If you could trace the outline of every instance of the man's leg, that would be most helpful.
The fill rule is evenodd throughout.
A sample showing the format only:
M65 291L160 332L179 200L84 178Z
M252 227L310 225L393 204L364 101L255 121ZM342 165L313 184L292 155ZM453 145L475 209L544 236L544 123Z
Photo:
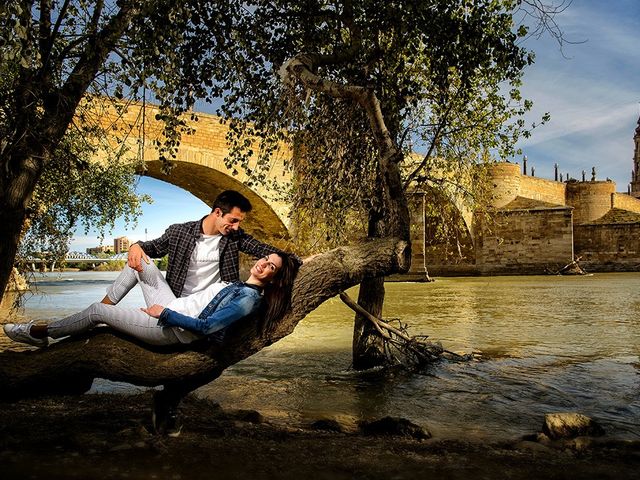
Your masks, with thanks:
M116 305L135 285L140 284L145 300L146 305L150 306L154 304L166 305L176 298L161 272L152 261L151 263L142 262L142 271L138 272L127 265L107 290L107 294L100 303L111 305Z
M165 306L176 298L161 272L153 262L147 264L143 262L141 272L134 271L142 290L146 305L148 307L154 304Z
M115 305L138 283L138 279L136 275L136 271L127 265L125 266L113 283L107 288L107 293L100 303L110 305Z

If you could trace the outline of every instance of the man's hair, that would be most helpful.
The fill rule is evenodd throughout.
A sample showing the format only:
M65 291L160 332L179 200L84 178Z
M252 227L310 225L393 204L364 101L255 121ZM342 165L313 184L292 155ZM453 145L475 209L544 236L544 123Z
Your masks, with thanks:
M235 207L239 208L243 212L247 213L252 210L252 206L249 200L239 192L232 190L226 190L219 194L213 203L212 210L213 212L217 207L221 210L223 215L227 214Z

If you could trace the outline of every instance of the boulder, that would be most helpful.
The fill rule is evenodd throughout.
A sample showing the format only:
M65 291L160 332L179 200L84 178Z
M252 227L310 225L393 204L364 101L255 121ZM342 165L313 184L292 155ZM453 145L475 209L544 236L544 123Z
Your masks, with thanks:
M565 412L563 413L555 413L545 414L545 418L543 426L543 433L552 440L573 438L587 436L600 436L605 434L604 429L594 420L584 415L573 412Z

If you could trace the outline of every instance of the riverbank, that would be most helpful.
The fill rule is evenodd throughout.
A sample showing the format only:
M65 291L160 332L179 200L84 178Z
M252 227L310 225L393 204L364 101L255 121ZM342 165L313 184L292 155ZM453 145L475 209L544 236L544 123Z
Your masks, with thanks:
M520 439L506 439L500 442L486 443L432 439L422 440L399 436L367 436L362 433L344 433L308 428L277 427L262 420L259 412L225 412L210 401L189 397L181 407L184 429L178 438L160 437L150 433L150 393L129 396L109 395L88 395L73 397L54 397L0 404L0 462L3 479L41 478L144 479L153 478L198 480L214 478L295 479L304 478L323 479L381 479L428 478L459 479L504 478L528 480L532 478L575 479L624 479L639 478L640 464L640 442L616 442L601 440L588 446L573 443L573 447L553 448Z

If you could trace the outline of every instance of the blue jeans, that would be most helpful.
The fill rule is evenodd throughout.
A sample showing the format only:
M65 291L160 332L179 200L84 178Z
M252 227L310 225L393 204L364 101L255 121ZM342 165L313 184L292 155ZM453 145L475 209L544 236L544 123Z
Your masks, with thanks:
M256 311L259 307L262 299L261 290L242 282L236 282L229 285L219 292L196 318L191 317L165 308L160 316L160 321L162 325L182 327L192 332L206 335L210 335L227 327L236 321Z

